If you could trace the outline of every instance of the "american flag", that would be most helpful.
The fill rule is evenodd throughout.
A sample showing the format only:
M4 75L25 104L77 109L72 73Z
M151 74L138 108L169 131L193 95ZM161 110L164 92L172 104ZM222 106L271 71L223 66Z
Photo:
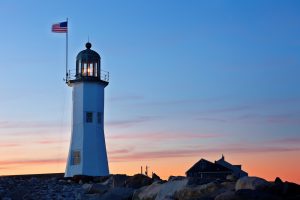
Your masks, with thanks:
M67 22L63 22L55 24L52 25L52 32L63 33L67 33L68 31L68 22L66 21Z

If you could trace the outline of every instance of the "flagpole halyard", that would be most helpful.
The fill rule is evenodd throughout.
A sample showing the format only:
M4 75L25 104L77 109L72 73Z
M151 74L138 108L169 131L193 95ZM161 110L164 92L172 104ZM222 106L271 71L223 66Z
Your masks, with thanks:
M66 32L66 84L68 81L69 76L68 71L68 29ZM67 19L67 27L68 25L68 17Z

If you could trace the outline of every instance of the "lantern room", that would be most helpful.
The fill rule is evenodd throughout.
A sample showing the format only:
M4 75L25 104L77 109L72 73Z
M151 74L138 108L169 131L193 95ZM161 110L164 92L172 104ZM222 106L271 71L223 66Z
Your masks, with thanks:
M67 75L66 79L68 79L66 81L69 86L73 83L85 81L90 82L101 82L107 85L109 81L109 72L101 70L101 58L99 54L95 51L91 50L92 44L88 41L85 46L86 46L86 49L79 52L76 58L76 69L74 70L70 70Z
M86 42L86 49L78 53L77 57L76 58L76 76L75 74L76 80L100 80L101 70L100 63L101 65L101 58L99 54L91 49L92 44L88 42L87 44Z

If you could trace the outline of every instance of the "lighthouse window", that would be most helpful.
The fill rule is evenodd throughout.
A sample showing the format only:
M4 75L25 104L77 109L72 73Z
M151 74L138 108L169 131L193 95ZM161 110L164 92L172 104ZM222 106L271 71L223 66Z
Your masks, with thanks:
M102 124L103 118L103 113L102 112L98 112L97 114L97 118L98 124Z
M93 63L89 63L88 70L88 76L93 76Z
M93 113L91 112L86 112L86 122L88 123L92 123L93 121Z
M81 60L78 61L77 73L80 74L81 74Z
M83 75L86 76L87 72L87 63L84 63L83 68Z
M71 161L72 165L79 165L81 161L80 152L81 151L76 150L78 151L72 151L72 160Z
M97 63L94 63L95 70L94 71L95 75L93 76L97 77Z

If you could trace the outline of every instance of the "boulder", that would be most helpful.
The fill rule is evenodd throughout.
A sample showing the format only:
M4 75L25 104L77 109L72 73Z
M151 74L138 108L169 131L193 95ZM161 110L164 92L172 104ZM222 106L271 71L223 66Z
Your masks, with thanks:
M222 182L221 185L223 188L229 191L235 191L235 184L237 183L233 182L229 182L225 181L227 182Z
M212 182L207 184L196 186L186 186L180 190L177 190L174 196L176 200L177 199L183 200L198 199L214 199L215 196L226 191L222 186L220 183Z
M100 183L96 183L94 184L83 184L82 187L85 192L85 193L89 194L93 194L97 193L98 194L102 194L108 191L110 187L106 185L104 185Z
M153 183L155 181L162 181L162 180L156 173L152 173L152 179Z
M283 194L286 196L300 196L300 185L294 183L288 182L284 182L284 189Z
M134 190L131 188L117 187L110 190L100 197L99 200L131 200L133 195Z
M89 193L88 192L92 186L92 184L91 184L86 183L82 185L82 189L83 189L85 193Z
M277 176L274 182L277 184L282 184L284 182L278 177Z
M211 183L209 182L213 182L217 180L215 179L205 179L197 177L188 177L188 185L191 186L196 186Z
M234 182L237 181L237 177L233 174L230 174L226 176L226 180Z
M238 197L236 196L234 191L227 191L225 192L220 194L216 196L214 200L238 200Z
M163 184L156 182L148 186L146 186L136 191L133 196L133 200L165 200L172 199L176 198L174 196L176 192L180 192L187 184L188 180L186 179L182 180L179 180L175 181L167 182Z
M104 182L112 176L96 176L98 177L93 177L93 182L103 183Z
M162 184L161 187L158 192L156 197L155 200L161 200L174 199L174 196L177 191L178 193L183 190L183 188L187 185L188 181L187 179L182 179L184 180L173 181Z
M72 180L77 183L81 183L79 182L83 183L93 182L91 181L93 181L93 177L92 176L80 175L76 175L72 177Z
M271 187L271 183L270 183L264 179L257 177L250 177L246 176L241 178L236 182L235 189L236 191L244 189L257 190L265 190Z
M281 198L275 195L270 194L266 192L255 190L246 189L242 189L235 192L233 191L228 191L220 194L215 197L215 200L281 200Z
M156 197L158 193L162 186L163 185L157 182L154 182L154 183L148 186L143 187L135 191L133 195L133 200L155 200Z
M125 187L137 189L142 187L145 186L152 184L152 179L147 176L146 176L142 174L137 174L133 176L128 178L125 183Z
M102 183L100 184L105 185L112 188L117 187L124 187L125 185L126 180L130 177L129 176L120 174L115 174L117 175L112 175L108 177L104 178L104 177L97 179L96 180L96 181Z
M184 176L170 176L168 179L168 181L176 181L186 179L186 177Z
M275 195L259 190L245 189L241 189L235 192L235 198L238 200L281 200L282 198L276 195Z
M107 180L109 182L111 182L113 188L118 187L124 187L126 182L130 177L126 175L122 174L116 174L118 175L114 175Z

